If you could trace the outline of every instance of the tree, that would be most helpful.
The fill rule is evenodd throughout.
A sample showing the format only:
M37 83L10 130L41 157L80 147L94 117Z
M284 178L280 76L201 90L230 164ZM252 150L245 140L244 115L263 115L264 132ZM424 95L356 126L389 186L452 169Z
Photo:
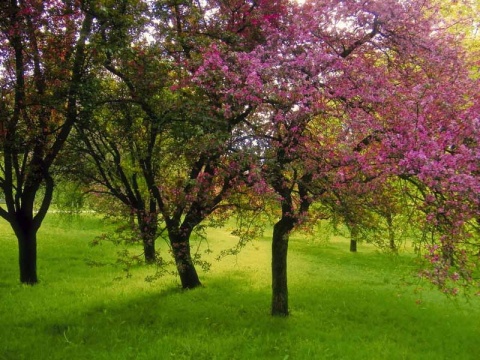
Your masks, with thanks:
M235 101L235 89L228 89L230 101L225 102L217 90L226 90L229 79L225 78L215 69L210 69L204 60L216 61L203 51L209 48L221 48L228 52L237 53L263 42L262 30L257 27L258 20L268 18L275 21L277 11L282 10L282 1L262 1L234 0L180 3L173 1L160 2L156 4L155 15L157 21L156 30L153 35L158 44L175 63L179 70L178 92L183 98L182 105L186 114L183 121L172 128L171 137L178 150L173 152L174 159L166 157L170 160L161 176L146 172L145 177L157 201L165 223L183 287L190 288L200 285L190 254L190 234L214 213L238 206L229 202L229 197L246 183L255 181L256 168L250 159L253 151L248 149L252 143L250 137L245 135L245 129L248 125L247 119L254 109L255 104ZM203 79L212 77L215 83L205 83Z
M52 199L54 184L52 169L73 126L77 120L78 110L78 100L85 87L88 70L87 55L89 51L87 44L93 25L92 17L83 11L89 4L70 1L60 3L48 1L11 0L2 2L0 6L0 38L1 104L0 109L1 147L0 188L5 200L5 207L0 207L0 215L9 222L18 240L19 250L20 282L32 285L38 282L36 265L37 253L37 233L47 212ZM35 209L36 200L40 203L39 209Z
M90 192L100 195L108 195L112 198L120 201L137 221L133 225L138 231L143 246L144 258L147 263L154 263L156 259L155 241L158 235L158 211L156 201L148 190L143 178L140 160L147 150L150 156L154 156L154 152L157 148L151 144L144 135L143 122L143 115L130 102L117 99L110 99L110 102L96 108L89 121L77 124L75 134L72 138L72 153L82 154L82 163L70 170L90 188Z
M421 230L412 220L417 213L416 204L411 198L412 190L407 182L393 177L385 179L381 175L362 184L355 177L343 183L339 182L335 188L331 189L319 198L320 207L328 216L336 227L344 225L349 233L345 236L350 236L350 252L356 252L358 240L364 240L372 243L382 249L397 253L400 242L408 234L412 234L417 230Z
M87 99L88 104L82 114L82 120L76 124L75 135L71 142L71 151L84 154L86 158L70 167L70 171L89 185L93 193L109 195L124 205L137 221L132 223L137 229L143 245L145 262L152 263L156 261L155 241L158 235L158 205L146 183L143 172L147 166L149 172L156 173L158 168L157 162L162 152L158 144L158 137L165 131L165 123L169 121L170 99L169 87L173 85L172 77L169 73L171 66L168 59L162 60L166 56L148 41L149 12L147 2L133 0L114 3L97 4L89 10L98 24L98 30L92 40L96 47L95 59L97 77L93 91L96 95L95 101L91 102Z
M260 24L265 41L248 51L234 53L215 47L208 48L201 72L205 86L216 89L224 104L253 104L255 111L249 115L249 130L265 150L259 153L263 179L277 194L282 214L274 227L272 242L272 315L288 315L287 264L288 235L306 215L311 203L316 197L341 185L349 174L356 174L351 188L359 187L383 174L385 179L401 175L427 185L441 188L442 194L455 201L442 201L457 212L465 203L476 204L476 196L463 197L463 205L457 193L463 185L462 196L477 188L475 147L467 144L467 128L473 138L477 138L474 89L479 85L469 77L468 66L454 38L439 29L440 22L427 2L368 2L308 1L303 5L284 13L274 22L263 20ZM454 248L452 235L446 235L442 241L448 241L448 249ZM459 234L453 227L443 229L444 233ZM465 218L472 218L474 205L468 205L470 210ZM214 82L211 73L223 82ZM455 192L448 182L457 184Z
M271 10L273 4L265 4L261 8L257 2L243 1L231 2L182 3L166 1L154 3L148 12L144 2L126 2L96 8L92 10L98 22L97 57L108 73L99 72L104 85L100 92L100 106L90 112L84 111L84 118L97 118L92 124L89 119L77 129L95 166L94 180L110 193L131 207L139 214L143 211L143 197L149 197L151 219L158 213L164 222L183 288L191 288L201 285L190 250L190 235L203 221L217 210L231 207L225 201L229 195L244 182L244 173L251 168L242 128L245 120L252 110L250 106L234 105L226 109L217 109L219 98L206 87L199 87L193 75L200 65L200 54L205 44L215 43L233 51L250 46L261 38L253 23L258 12ZM135 15L142 23L131 24L132 9L138 9L140 14ZM210 17L212 12L219 16Z

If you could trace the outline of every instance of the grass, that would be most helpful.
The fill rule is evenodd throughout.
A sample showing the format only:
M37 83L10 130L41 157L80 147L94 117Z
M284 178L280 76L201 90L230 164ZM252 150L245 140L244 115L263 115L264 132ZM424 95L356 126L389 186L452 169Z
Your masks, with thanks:
M228 257L219 262L213 259L221 250L233 244L234 239L226 229L214 229L209 234L211 270L200 274L205 287L189 291L180 291L177 278L166 276L154 282L143 281L155 271L152 267L138 266L132 269L130 279L114 280L123 276L122 268L113 265L89 266L92 262L115 263L119 249L108 243L95 247L89 246L90 240L108 227L101 220L90 216L69 221L54 214L48 216L39 234L39 274L41 282L33 287L18 284L17 251L13 233L3 221L0 225L0 359L314 359L477 359L480 334L480 301L476 298L451 300L410 275L414 268L411 255L405 254L398 257L380 253L369 245L361 244L357 254L348 253L348 242L341 238L333 238L328 242L316 242L301 236L292 238L289 259L289 275L291 316L285 319L269 316L270 288L270 244L267 237L250 244L236 257Z

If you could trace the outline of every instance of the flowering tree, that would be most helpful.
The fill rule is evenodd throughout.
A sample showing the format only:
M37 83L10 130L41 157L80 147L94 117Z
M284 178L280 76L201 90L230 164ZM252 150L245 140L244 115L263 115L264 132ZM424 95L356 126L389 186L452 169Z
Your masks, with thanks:
M261 32L253 25L259 12L271 13L275 2L266 2L262 8L256 1L221 1L182 3L168 1L149 4L151 8L146 8L147 2L128 1L92 9L99 26L98 35L95 39L98 52L95 57L105 69L98 72L101 84L97 90L97 101L83 113L85 121L76 128L84 144L82 151L88 154L96 170L90 177L106 191L132 208L138 215L148 213L150 235L144 234L152 244L158 214L165 225L183 288L192 288L200 285L190 248L190 235L208 217L220 208L225 215L234 204L225 200L246 182L254 180L247 172L252 169L249 159L251 151L247 149L243 132L244 122L252 110L252 106L229 104L228 110L217 107L220 100L215 93L191 80L201 62L200 54L207 43L235 50L246 48L261 41ZM131 24L131 16L139 20Z
M92 16L83 14L81 2L68 1L60 3L56 1L12 1L0 3L0 81L1 93L0 118L0 149L2 158L0 168L0 190L6 206L0 206L0 215L9 222L17 237L19 248L20 282L28 284L37 284L36 257L37 233L51 203L54 184L52 169L73 126L77 119L79 98L83 90L88 72L87 47L86 43L92 28ZM34 209L38 201L39 207Z
M247 51L233 52L212 45L206 52L198 76L206 88L217 93L222 100L222 108L227 112L231 103L254 106L255 112L249 116L249 132L255 135L264 150L258 155L262 179L278 196L282 214L274 227L272 243L272 315L288 315L288 303L286 263L289 234L306 215L312 201L318 196L342 186L349 174L356 174L349 187L360 187L381 175L385 178L400 176L441 195L442 205L428 197L433 212L427 219L446 213L445 206L451 208L444 226L438 227L443 235L436 238L444 254L462 254L459 244L465 237L463 224L476 216L478 186L477 171L478 101L475 92L479 85L469 77L468 66L453 36L442 31L437 9L428 2L371 1L326 1L308 1L302 6L290 4L291 10L278 15L275 21L265 18L257 25L263 29L265 42ZM454 264L452 258L442 265L442 269ZM468 260L462 257L461 264Z
M214 83L207 84L199 79L206 68L201 61L214 54L205 54L204 49L210 47L228 49L235 53L253 46L263 41L260 29L255 26L258 18L272 14L278 5L276 1L261 1L233 0L184 3L166 1L157 5L153 11L157 22L153 35L157 44L174 63L178 72L178 83L171 88L181 97L182 121L173 124L168 135L172 142L161 164L162 174L144 173L149 188L157 201L166 226L183 288L191 288L201 285L194 267L190 250L190 236L207 218L219 210L225 214L234 204L227 200L247 182L252 182L255 176L254 166L250 159L252 151L248 149L249 138L244 131L247 119L254 109L255 104L223 102ZM214 81L220 86L224 79L217 77ZM216 77L215 70L208 75Z

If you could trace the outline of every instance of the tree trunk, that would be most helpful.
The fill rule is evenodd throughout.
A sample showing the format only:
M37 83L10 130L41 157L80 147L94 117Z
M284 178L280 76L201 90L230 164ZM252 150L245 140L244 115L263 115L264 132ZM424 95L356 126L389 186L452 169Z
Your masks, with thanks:
M186 231L180 227L180 230L169 232L169 236L176 265L183 289L192 289L201 286L201 283L191 257L189 240L191 231Z
M139 212L138 216L137 216L140 233L143 245L145 262L148 264L152 264L156 261L156 257L155 242L157 234L158 223L156 218L157 214L153 214L141 213Z
M282 217L274 226L273 230L272 245L272 295L271 314L275 316L289 316L288 303L287 269L287 259L289 235L294 226L294 221L290 218Z
M391 250L396 253L397 252L397 248L395 242L395 234L393 224L393 218L391 213L387 213L387 219L386 217L388 229L389 244L390 250Z
M351 225L350 228L350 238L351 236L350 243L350 252L357 252L357 243L358 233L357 226L355 225Z
M455 266L454 250L453 246L449 243L447 242L443 242L445 243L442 243L441 247L443 258L446 263L451 266Z
M356 240L352 238L350 241L350 252L357 252L357 240Z
M14 229L18 241L19 251L20 282L24 284L33 285L38 283L36 262L37 258L37 232L29 221L18 221L18 224L15 224Z
M144 237L143 242L144 256L146 264L151 264L155 263L156 259L156 254L154 238L145 239Z

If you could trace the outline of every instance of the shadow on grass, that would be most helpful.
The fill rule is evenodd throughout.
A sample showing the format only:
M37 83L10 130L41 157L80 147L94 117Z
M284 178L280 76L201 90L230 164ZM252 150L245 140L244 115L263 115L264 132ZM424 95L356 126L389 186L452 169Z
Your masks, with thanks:
M13 341L0 354L1 359L186 359L420 359L454 358L459 359L474 359L477 353L477 341L480 331L477 322L465 314L443 304L416 304L413 297L399 296L389 287L320 282L296 282L292 289L292 316L287 319L269 317L270 289L253 288L248 277L235 273L231 276L209 279L207 287L184 291L177 287L171 286L150 294L138 293L122 299L107 297L78 308L70 313L54 312L33 321L19 321L12 329L11 337L23 340ZM29 334L35 341L26 344Z
M299 245L293 243L289 266L291 318L286 319L269 317L270 285L265 275L269 269L259 268L257 263L236 270L224 271L202 278L207 287L185 291L171 284L157 283L145 285L142 280L129 279L119 283L111 280L117 273L109 268L80 268L64 277L46 276L50 281L33 288L14 287L5 282L7 310L0 310L0 314L15 313L6 320L0 319L0 359L205 359L477 359L478 340L480 336L479 311L461 309L428 291L419 298L408 286L402 288L394 277L404 272L402 259L395 263L388 256L372 253L350 254L342 243L327 247ZM56 271L75 267L78 262L77 246L68 251L70 261L55 266ZM104 259L101 252L97 258Z

